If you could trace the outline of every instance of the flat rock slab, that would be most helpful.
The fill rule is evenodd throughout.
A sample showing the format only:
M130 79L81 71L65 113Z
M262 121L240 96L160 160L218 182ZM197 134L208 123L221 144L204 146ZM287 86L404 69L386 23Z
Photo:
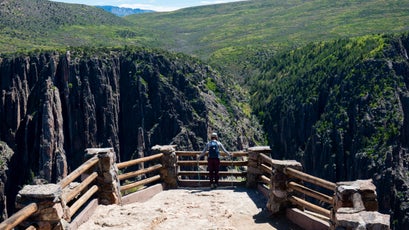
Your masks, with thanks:
M46 184L44 185L28 185L24 186L22 190L19 191L19 194L24 197L30 197L40 199L54 198L59 196L62 193L61 186L60 186L56 184Z
M270 217L269 212L265 211L265 207L266 201L259 191L242 188L234 188L230 187L211 190L207 188L181 189L167 190L159 193L146 202L140 203L139 202L121 206L114 205L104 206L99 206L89 221L80 226L78 230L107 229L133 229L163 229L167 230L180 229L202 229L237 230L241 229L252 230L291 229L298 230L299 228L288 221L284 216L278 217Z

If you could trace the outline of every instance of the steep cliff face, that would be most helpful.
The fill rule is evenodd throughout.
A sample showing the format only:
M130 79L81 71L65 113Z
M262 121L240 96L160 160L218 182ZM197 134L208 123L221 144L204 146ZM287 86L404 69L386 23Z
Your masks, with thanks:
M391 222L396 229L407 229L409 225L409 208L408 139L408 131L409 61L408 57L409 39L408 34L400 36L373 36L319 43L279 55L266 64L263 75L258 77L254 90L253 104L257 104L257 110L264 123L275 158L295 159L301 161L307 172L332 181L340 181L372 178L376 184L381 212L392 214Z
M407 134L407 126L408 86L405 82L409 75L402 75L396 71L396 67L403 64L408 71L409 68L408 60L392 60L388 58L381 60L366 60L354 67L357 72L364 72L365 76L359 75L349 83L342 81L333 85L328 85L329 90L323 106L323 111L316 116L307 118L317 121L311 126L311 132L303 147L303 151L297 151L304 163L306 170L334 181L352 180L369 178L373 179L377 189L380 212L392 214L392 223L395 229L406 229L409 225L409 207L407 201L409 197L409 181L408 168L409 158ZM330 92L340 86L340 92Z
M90 147L113 147L120 162L148 154L152 145L177 144L179 149L200 150L207 139L209 132L215 131L220 133L224 143L231 149L241 149L254 142L262 139L262 133L257 133L257 123L251 120L233 103L241 98L239 93L229 94L228 88L219 75L209 67L185 56L139 49L115 51L92 51L91 55L81 51L71 52L61 55L57 53L46 53L10 58L0 59L0 87L1 91L0 110L0 140L4 141L15 153L9 165L19 164L19 168L9 167L10 173L13 184L6 188L9 204L14 204L14 197L19 185L27 183L56 182L83 162L84 149ZM222 104L219 97L228 98ZM209 80L217 87L209 87Z

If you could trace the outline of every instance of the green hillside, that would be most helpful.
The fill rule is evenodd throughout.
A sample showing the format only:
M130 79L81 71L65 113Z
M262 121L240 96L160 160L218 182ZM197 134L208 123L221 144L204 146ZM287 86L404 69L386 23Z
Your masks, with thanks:
M119 27L128 26L131 24L125 20L103 10L95 7L77 4L68 4L48 1L46 0L0 0L0 53L7 52L13 52L20 50L38 48L54 48L69 45L73 46L91 44L91 39L97 44L103 43L103 36L98 37L101 32L107 27ZM89 28L86 32L79 30L73 28L85 28ZM86 38L92 38L87 40L86 44L81 42ZM72 28L70 31L65 30L66 26ZM98 31L94 31L97 27Z
M225 55L232 54L242 54L251 50L260 50L266 48L289 47L298 46L312 41L325 40L370 34L397 32L409 30L409 0L359 0L347 1L313 0L306 1L294 0L254 0L234 3L190 8L168 13L160 13L129 16L127 19L135 24L142 25L146 28L153 28L150 36L163 39L165 48L199 56L206 59L210 57L223 60Z
M318 0L307 1L293 0L258 0L189 8L167 13L152 13L136 15L120 18L96 8L82 5L51 2L44 0L0 0L0 53L26 50L72 46L117 46L134 45L161 48L193 55L203 59L212 59L216 63L233 63L242 65L246 58L253 60L254 55L264 53L268 50L274 50L306 44L311 41L324 40L371 34L401 32L409 29L409 0L370 0L340 1Z
M307 107L317 113L311 123L313 131L323 138L328 136L327 130L336 130L347 133L352 117L351 113L355 113L353 119L360 123L366 120L365 115L370 114L370 118L376 118L380 124L388 124L388 130L378 127L370 132L357 135L366 143L359 146L367 149L359 149L369 155L374 154L382 154L386 152L385 145L390 144L390 138L396 138L400 118L398 113L387 115L383 113L393 113L392 108L397 109L398 103L388 104L396 101L394 89L399 88L407 88L401 78L394 76L394 72L386 64L402 57L392 52L392 38L388 36L373 35L349 39L341 39L328 42L313 43L298 49L287 52L278 53L261 67L263 73L254 77L249 81L252 89L252 103L253 107L263 122L272 143L281 141L275 135L280 130L273 128L278 126L282 117L290 117L296 120L301 118ZM293 146L290 150L276 149L284 155L288 152L294 153L297 149ZM383 109L375 114L370 113L378 109ZM355 108L355 103L360 103L359 108ZM298 140L293 143L300 141L304 144L305 140ZM277 143L276 148L283 146Z

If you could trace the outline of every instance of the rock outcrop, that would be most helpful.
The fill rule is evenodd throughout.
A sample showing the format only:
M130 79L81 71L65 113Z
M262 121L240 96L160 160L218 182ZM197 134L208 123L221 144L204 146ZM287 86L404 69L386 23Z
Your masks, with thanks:
M7 218L7 205L8 205L6 196L6 192L8 189L9 185L11 182L9 179L10 174L9 165L10 161L14 154L14 153L8 146L5 142L0 141L0 212L1 214L0 219L4 219Z
M128 50L107 51L101 50L74 51L61 54L52 52L0 59L0 87L1 91L0 110L0 140L4 141L15 153L10 165L18 165L18 167L9 167L10 175L9 180L13 180L13 186L6 191L9 202L13 204L17 189L21 184L36 183L57 182L83 162L84 149L94 147L113 147L119 162L140 157L143 152L147 154L153 145L175 144L179 149L200 150L207 140L209 132L218 131L226 146L231 149L241 149L262 139L262 133L258 133L259 126L240 110L236 102L242 97L239 92L231 92L226 81L208 66L183 55L129 48Z

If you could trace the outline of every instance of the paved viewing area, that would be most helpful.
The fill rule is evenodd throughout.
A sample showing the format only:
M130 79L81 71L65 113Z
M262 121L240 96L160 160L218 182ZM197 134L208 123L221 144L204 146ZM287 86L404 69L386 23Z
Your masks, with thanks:
M207 188L178 189L168 190L158 193L146 202L138 202L121 206L116 205L98 206L90 220L80 226L79 230L104 229L170 229L212 229L235 230L244 229L248 230L297 229L301 229L289 221L285 219L285 215L271 218L269 213L265 208L266 201L259 191L242 187L223 187L217 189L211 190Z

